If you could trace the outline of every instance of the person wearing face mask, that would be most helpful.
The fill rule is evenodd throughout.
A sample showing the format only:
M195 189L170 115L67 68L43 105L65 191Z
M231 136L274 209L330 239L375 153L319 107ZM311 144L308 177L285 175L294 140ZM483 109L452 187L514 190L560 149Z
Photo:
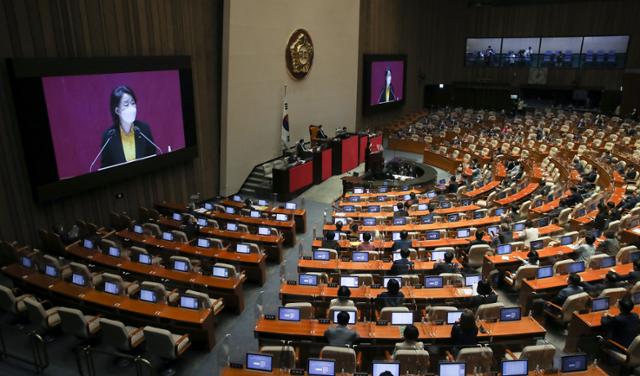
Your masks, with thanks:
M396 100L395 93L391 81L392 77L392 73L390 67L385 68L385 85L382 90L380 94L378 103L382 103L393 102Z
M133 91L127 86L122 85L115 88L111 94L110 99L110 111L113 121L112 126L103 133L101 147L104 147L101 156L101 166L102 168L142 158L160 153L154 145L153 137L149 126L146 124L136 119L137 111L137 99Z

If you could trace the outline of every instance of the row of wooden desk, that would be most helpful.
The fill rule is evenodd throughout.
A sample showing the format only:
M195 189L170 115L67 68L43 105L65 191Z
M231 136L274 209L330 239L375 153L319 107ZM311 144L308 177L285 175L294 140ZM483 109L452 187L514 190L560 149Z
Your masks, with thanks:
M337 217L362 218L381 218L388 219L394 217L394 210L384 211L372 212L358 211L354 212L334 211L332 216ZM439 208L434 210L433 214L439 215L443 215L455 213L463 213L483 209L479 206L474 204L473 205L455 206L448 208ZM410 210L408 213L410 217L419 217L432 214L432 212L425 210ZM390 208L396 205L389 205Z
M221 370L221 376L255 376L260 375L283 376L287 376L291 374L289 370L275 369L270 372L262 372L239 368L234 368L228 367ZM595 367L591 367L586 371L566 373L554 372L550 373L546 372L547 375L569 376L607 376L606 372L597 366ZM537 376L540 374L536 371L530 371L528 375L531 376ZM436 375L426 371L423 375ZM377 376L376 374L371 376ZM305 371L304 375L306 375Z
M290 247L294 246L296 242L296 233L295 222L293 219L286 221L281 221L262 218L256 218L252 217L226 213L217 211L213 211L205 213L207 217L218 220L222 220L226 222L239 223L259 227L257 226L274 227L282 233L284 240L284 245Z
M501 222L501 216L491 216L478 219L461 220L453 222L442 222L427 224L386 225L368 226L359 226L359 232L398 232L405 231L410 232L449 229L480 227L493 225ZM324 231L335 231L336 229L335 224L326 224L322 227Z

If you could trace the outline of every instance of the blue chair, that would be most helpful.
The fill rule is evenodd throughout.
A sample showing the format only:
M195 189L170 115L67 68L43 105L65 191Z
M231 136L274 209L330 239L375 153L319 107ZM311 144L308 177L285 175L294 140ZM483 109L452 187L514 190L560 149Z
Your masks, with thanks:
M602 50L598 50L596 56L596 63L601 64L603 64L605 60L605 52Z
M584 62L590 64L592 64L594 60L593 57L593 52L592 50L588 50L585 56L585 58Z
M563 58L564 63L566 63L571 64L573 59L573 54L571 50L567 50L565 51L564 60Z
M610 50L607 57L607 61L610 63L615 65L616 63L616 53L614 50Z
M546 51L545 52L543 58L543 63L548 64L551 62L552 58L552 51L548 51L550 50Z

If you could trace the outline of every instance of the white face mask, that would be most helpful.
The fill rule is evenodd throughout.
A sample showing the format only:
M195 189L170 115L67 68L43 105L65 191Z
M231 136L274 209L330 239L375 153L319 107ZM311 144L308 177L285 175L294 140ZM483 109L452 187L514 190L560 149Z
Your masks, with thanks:
M120 121L121 125L126 132L129 132L133 122L135 121L136 117L137 110L135 106L130 106L120 111Z

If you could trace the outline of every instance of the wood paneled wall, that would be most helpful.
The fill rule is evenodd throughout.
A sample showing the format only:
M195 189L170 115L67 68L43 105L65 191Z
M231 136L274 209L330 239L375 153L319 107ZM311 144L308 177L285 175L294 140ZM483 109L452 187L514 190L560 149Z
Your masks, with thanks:
M637 18L640 13L640 0L601 0L502 6L469 7L467 0L393 1L378 0L363 0L361 6L360 48L362 53L387 53L400 52L409 54L409 70L407 78L407 102L402 110L382 115L360 117L359 127L376 126L398 117L401 113L414 111L422 106L423 84L463 82L507 83L517 87L528 82L528 68L473 68L464 66L465 38L470 37L510 36L517 37L540 36L631 35L627 63L628 68L640 68L640 29ZM572 70L549 70L548 85L561 86L600 87L610 90L617 90L623 81L623 70L588 69Z
M150 206L157 200L169 200L186 201L191 194L200 192L205 198L217 194L219 183L219 130L221 41L222 25L222 0L0 0L0 57L87 57L108 56L191 55L194 89L194 102L199 151L199 156L193 161L81 194L41 205L36 203L32 197L22 150L19 131L5 64L0 64L0 231L0 239L16 240L37 245L37 229L59 223L71 226L77 217L93 221L97 224L108 224L110 210L125 211L136 217L138 206ZM123 199L116 199L116 193L124 193Z

